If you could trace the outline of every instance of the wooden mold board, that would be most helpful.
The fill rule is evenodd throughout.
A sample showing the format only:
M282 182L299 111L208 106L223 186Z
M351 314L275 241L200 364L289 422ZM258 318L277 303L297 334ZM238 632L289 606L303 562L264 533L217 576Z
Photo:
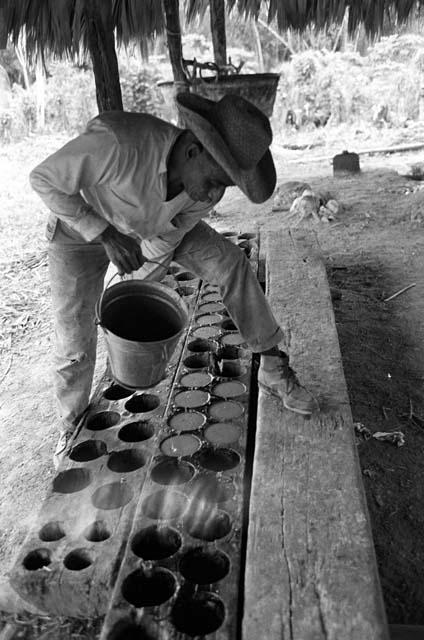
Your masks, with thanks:
M70 455L61 464L23 544L10 573L10 584L21 597L37 608L50 614L83 618L97 617L105 614L131 527L137 502L145 480L147 467L155 449L155 444L169 400L169 396L189 327L180 340L168 365L165 378L149 389L108 395L114 390L126 391L115 384L107 371L99 382L92 396L88 413L72 444ZM189 282L194 294L184 297L189 313L189 326L192 319L201 281L196 278ZM135 437L124 435L123 430L134 431L139 424L141 435ZM169 285L175 284L175 278L170 278Z

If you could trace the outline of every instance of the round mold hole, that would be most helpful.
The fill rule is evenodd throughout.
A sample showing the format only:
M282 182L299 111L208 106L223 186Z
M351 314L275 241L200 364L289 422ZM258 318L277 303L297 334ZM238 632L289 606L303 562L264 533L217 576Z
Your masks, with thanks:
M256 238L256 234L254 233L243 233L238 236L239 240L251 240Z
M220 295L220 289L219 285L212 285L208 284L204 286L201 293L203 295L211 293L219 293Z
M240 396L246 393L247 388L244 384L240 382L235 380L220 382L214 386L212 391L213 395L223 398L232 398ZM231 364L230 362L225 364Z
M39 548L28 553L23 560L22 564L25 569L29 571L34 571L50 565L51 563L51 555L49 549Z
M91 482L91 474L89 470L82 468L74 468L59 473L53 480L53 491L57 493L68 494L80 491L86 488Z
M122 619L115 623L110 632L107 636L105 640L157 640L157 635L155 631L150 629L144 622L134 622L130 620Z
M117 473L128 473L136 470L142 467L146 464L146 454L142 451L131 449L125 449L120 451L115 451L110 454L107 464L108 469Z
M218 360L236 360L240 358L240 349L236 346L229 345L225 345L218 350L217 355Z
M160 447L161 452L165 455L177 458L185 456L190 456L200 449L201 445L201 441L197 436L190 434L180 434L167 437L161 442Z
M238 418L243 415L244 411L243 405L236 401L226 400L228 401L218 401L213 404L209 407L209 415L211 418L221 422Z
M62 522L56 521L52 521L45 524L40 530L38 535L41 540L45 542L52 542L57 541L65 537L66 534Z
M111 537L111 533L104 521L98 520L92 523L85 528L83 534L86 539L91 542L101 542L106 540Z
M135 395L131 398L125 404L125 409L132 413L146 413L155 410L160 404L160 400L157 395L145 393L143 394Z
M196 328L192 331L192 335L197 338L206 339L213 339L219 336L220 332L220 328L214 324L210 326L201 326Z
M87 421L86 427L88 430L97 431L105 430L114 426L118 423L120 419L120 415L118 412L110 411L103 411L90 416Z
M183 362L184 366L189 369L194 369L192 370L207 368L209 364L209 354L203 353L201 354L191 355L185 358Z
M175 406L187 409L192 409L202 407L208 404L211 398L210 394L206 391L195 389L196 390L182 391L177 393L174 397L174 402Z
M226 345L240 346L246 343L243 337L237 332L232 332L234 333L229 333L221 337L221 344Z
M92 461L106 454L107 452L107 448L105 442L98 440L88 440L82 442L74 447L72 449L69 455L70 459L76 462L87 462Z
M133 391L127 389L117 384L114 383L104 391L103 396L106 400L113 401L121 400L130 396L133 394Z
M237 361L223 361L220 367L220 377L231 378L235 378L239 377L245 373L245 369Z
M178 631L192 637L197 636L202 636L212 633L221 627L225 619L225 607L223 601L215 594L210 592L202 591L190 596L182 596L177 599L172 609L171 615L172 623Z
M75 571L79 571L83 570L87 568L92 565L92 560L91 556L87 550L82 548L80 548L72 551L65 556L64 561L64 565L68 570Z
M191 388L200 388L208 386L212 382L214 378L210 373L204 372L192 372L194 373L189 373L182 376L179 382L181 386Z
M174 595L177 584L174 574L170 571L161 567L154 567L148 569L141 568L137 569L128 575L123 581L121 591L123 598L132 605L136 607L150 607L160 605L168 600Z
M197 276L191 272L185 271L183 272L178 273L175 275L175 279L179 282L183 282L195 280Z
M199 353L214 352L218 349L216 343L209 341L209 340L197 338L189 343L187 347L188 350L193 353Z
M185 579L196 584L212 584L221 580L229 573L230 567L230 560L227 554L217 549L206 549L202 547L193 547L183 554L179 562L179 570Z
M165 460L157 464L151 471L151 479L158 484L165 485L180 485L189 482L195 473L195 468L189 463L184 461L172 459L173 460Z
M230 499L235 495L235 486L231 479L227 478L218 478L214 475L207 474L209 475L198 475L193 481L190 492L190 497L201 503L209 502L210 503L218 503L225 502Z
M204 436L206 440L214 446L225 445L236 443L239 439L241 434L241 430L239 426L233 423L214 423L207 426L204 431Z
M130 502L133 496L131 488L124 483L120 482L115 482L106 484L98 488L93 494L91 498L92 504L98 509L110 510L119 508L124 506Z
M238 331L238 329L237 327L231 318L230 318L223 320L221 323L221 328L226 331Z
M133 536L131 544L131 548L134 554L144 560L161 560L172 556L179 550L182 544L182 540L180 535L176 529L166 526L151 525L142 529Z
M207 302L209 303L204 303L199 305L198 307L198 311L200 315L202 315L208 313L219 313L225 310L225 305L221 302Z
M170 265L168 268L167 273L170 274L175 274L182 270L181 269L178 265Z
M220 302L222 301L222 297L219 292L208 292L204 294L201 296L202 303L211 302Z
M118 432L118 437L121 441L129 443L141 442L150 439L154 434L154 425L147 421L136 421L125 424Z
M206 416L202 413L195 411L183 411L185 410L174 413L168 420L168 424L170 427L178 432L187 431L194 431L199 429L205 424L206 420Z
M163 520L171 520L182 516L186 511L188 504L188 498L182 493L170 490L161 490L151 494L143 501L142 508L143 513L148 517L152 519Z
M237 243L239 248L244 252L248 259L249 257L250 259L252 249L251 248L249 242L246 240L245 240L238 243Z
M184 297L193 295L196 293L196 289L194 287L184 286L178 286L178 288L177 290L180 295Z
M196 317L196 324L199 326L204 326L215 325L221 322L222 320L222 316L218 314L206 314Z
M228 534L231 530L231 520L228 513L219 509L211 510L210 503L193 503L184 520L184 525L187 532L191 537L209 542L222 538Z
M221 447L208 447L199 452L195 459L204 468L210 471L219 472L232 469L238 466L240 462L240 455L234 450Z

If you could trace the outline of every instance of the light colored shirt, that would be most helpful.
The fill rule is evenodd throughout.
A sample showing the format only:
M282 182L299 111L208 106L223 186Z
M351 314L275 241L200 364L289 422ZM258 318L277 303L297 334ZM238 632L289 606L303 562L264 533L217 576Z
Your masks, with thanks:
M94 241L110 224L123 233L141 240L161 239L164 250L169 251L178 246L184 236L199 220L207 215L215 203L194 202L184 190L172 200L166 201L167 189L167 159L170 151L181 130L169 123L150 115L117 111L103 113L89 122L85 132L51 155L34 169L30 175L31 185L54 215L78 233L88 242Z

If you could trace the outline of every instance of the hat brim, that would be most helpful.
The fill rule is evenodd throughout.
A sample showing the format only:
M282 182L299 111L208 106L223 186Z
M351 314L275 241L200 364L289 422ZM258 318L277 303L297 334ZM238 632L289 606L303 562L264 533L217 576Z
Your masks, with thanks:
M271 153L268 149L256 166L250 170L242 170L237 163L223 138L213 124L215 102L196 95L186 93L177 95L176 102L185 126L193 132L196 137L233 182L253 202L258 204L264 202L270 198L275 188L276 182L276 171Z

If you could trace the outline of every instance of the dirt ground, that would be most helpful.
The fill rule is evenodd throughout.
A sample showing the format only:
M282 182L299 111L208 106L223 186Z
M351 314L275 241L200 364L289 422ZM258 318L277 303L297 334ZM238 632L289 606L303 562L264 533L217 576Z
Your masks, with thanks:
M334 178L330 161L303 156L279 149L275 154L280 184L287 180L307 180L314 190L329 192L344 206L334 223L308 223L316 230L326 263L336 317L343 362L354 421L362 423L370 432L400 430L406 435L403 447L371 439L358 439L358 448L374 537L377 558L389 622L401 624L424 624L424 538L422 534L424 493L424 333L424 191L421 183L399 176L394 169L401 161L421 159L418 154L361 157L362 172L358 176ZM0 174L7 177L5 186L0 187L0 266L10 285L0 296L0 314L14 305L15 295L26 293L28 319L18 321L9 335L0 323L3 337L0 367L0 603L7 600L7 573L54 475L50 457L56 440L54 408L51 396L49 371L52 340L49 310L42 207L27 185L27 171L50 151L58 147L63 141L48 139L38 143L29 158L22 144L0 150ZM284 212L271 210L272 201L260 206L253 206L231 189L210 222L220 230L250 230L257 224L262 232L287 225ZM85 639L96 638L96 626L82 628L80 624L61 621L61 629L54 620L4 614L3 620L20 620L23 638L58 640L71 637ZM383 300L413 282L412 288L388 302ZM22 223L17 222L20 213L17 203L22 202ZM97 371L102 372L102 358Z

